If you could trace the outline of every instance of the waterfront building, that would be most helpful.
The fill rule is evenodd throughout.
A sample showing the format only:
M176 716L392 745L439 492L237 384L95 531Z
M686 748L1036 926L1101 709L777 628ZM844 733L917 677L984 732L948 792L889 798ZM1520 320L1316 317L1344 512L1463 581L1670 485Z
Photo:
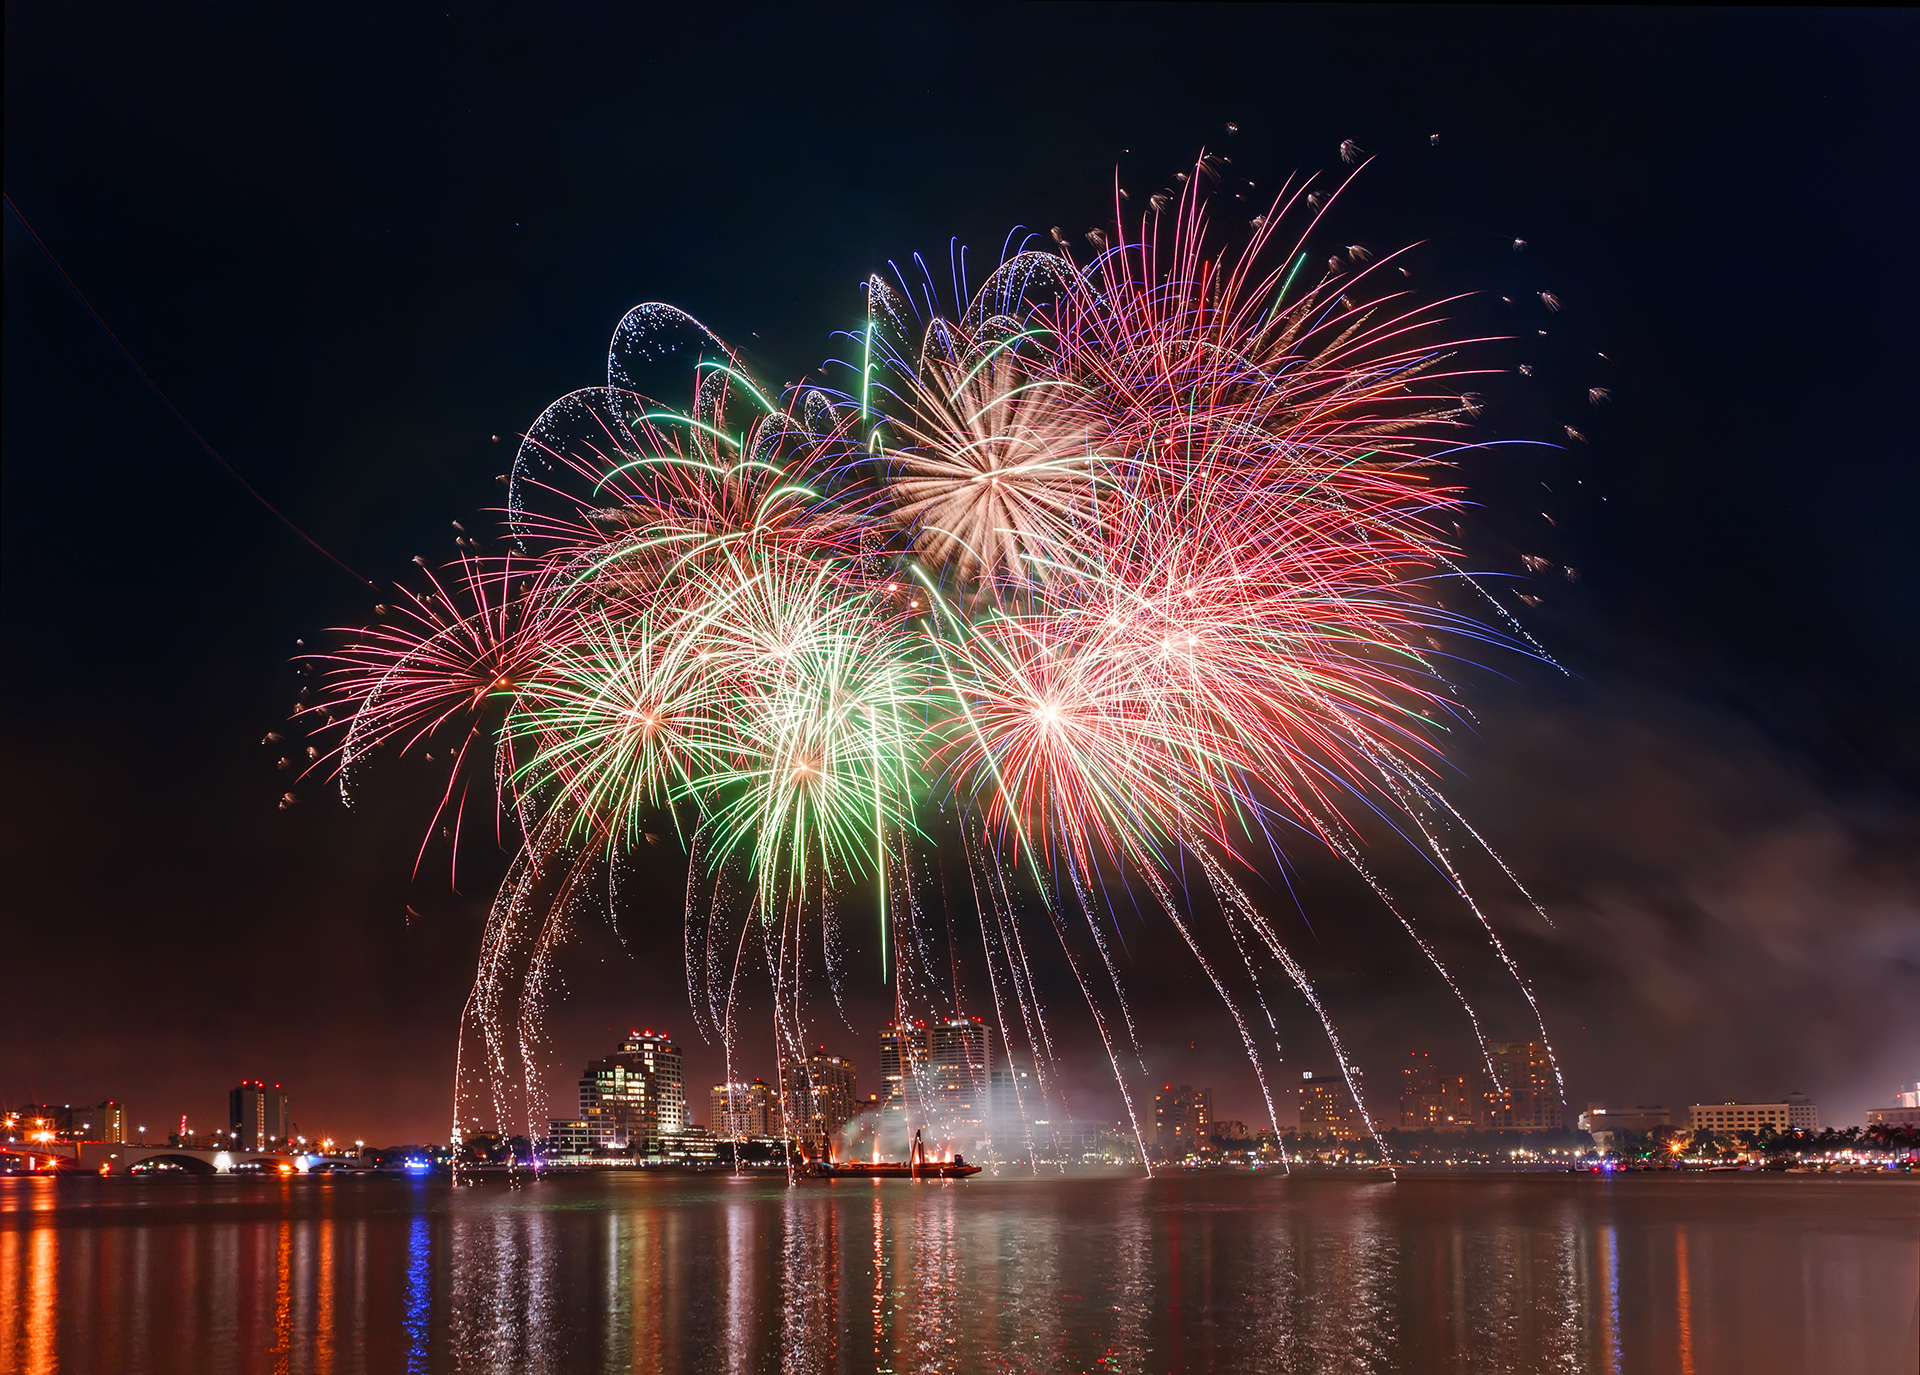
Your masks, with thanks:
M1044 1146L1039 1137L1039 1131L1035 1133L1036 1153L1046 1153L1048 1158L1061 1164L1074 1165L1100 1163L1106 1143L1106 1131L1101 1123L1068 1121L1060 1124L1046 1124L1047 1140Z
M1549 1047L1544 1040L1522 1042L1488 1042L1488 1052L1501 1087L1493 1092L1485 1127L1496 1130L1533 1131L1559 1130L1566 1126L1566 1114Z
M1304 1070L1298 1093L1299 1129L1300 1135L1330 1137L1340 1140L1359 1140L1367 1135L1364 1119L1343 1077Z
M1207 1088L1196 1090L1187 1085L1175 1087L1168 1083L1155 1097L1155 1144L1163 1155L1171 1159L1177 1159L1205 1146L1209 1137L1212 1118L1211 1090Z
M734 1140L751 1135L748 1122L747 1083L738 1081L729 1081L714 1085L710 1091L710 1115L711 1129L717 1139Z
M994 1061L991 1029L980 1018L955 1016L930 1026L920 1021L887 1024L881 1032L879 1052L880 1092L878 1097L880 1131L889 1142L907 1141L915 1130L924 1130L929 1137L957 1143L977 1142L990 1136L999 1100L995 1089L1011 1090L1001 1082Z
M1410 1052L1411 1063L1403 1066L1400 1102L1400 1127L1407 1131L1440 1129L1443 1112L1442 1073L1427 1052Z
M1468 1073L1444 1073L1439 1076L1439 1111L1435 1129L1441 1131L1464 1131L1484 1129L1495 1109L1495 1092L1484 1071L1475 1071Z
M1660 1105L1643 1105L1631 1108L1608 1108L1603 1105L1593 1104L1578 1117L1579 1129L1590 1133L1602 1131L1620 1132L1625 1131L1643 1132L1672 1126L1672 1113Z
M1497 1095L1483 1070L1464 1073L1446 1072L1424 1052L1412 1052L1402 1071L1399 1124L1402 1130L1467 1131L1499 1125L1508 1105L1504 1095ZM1547 1101L1557 1108L1557 1096L1550 1096Z
M99 1134L96 1139L108 1143L126 1143L126 1115L124 1105L116 1100L108 1100L96 1106L95 1128Z
M777 1138L785 1134L777 1092L758 1077L749 1083L736 1081L715 1085L711 1092L712 1131L719 1140L737 1140Z
M912 1135L907 1122L919 1125L924 1121L922 1090L926 1053L925 1024L917 1021L910 1023L887 1023L881 1032L879 1049L880 1107L883 1128L890 1137L897 1131L903 1139Z
M544 1147L545 1154L551 1157L574 1157L589 1156L593 1153L594 1143L587 1121L583 1119L551 1119L549 1123L549 1134Z
M803 1061L790 1057L782 1061L786 1091L785 1118L794 1134L823 1152L833 1143L839 1143L847 1125L856 1117L863 1106L857 1096L855 1064L850 1059L830 1054L822 1044Z
M1025 1152L1030 1132L1030 1125L1036 1118L1049 1116L1047 1103L1038 1083L1029 1071L1018 1068L1010 1062L996 1062L989 1077L989 1135L1002 1156Z
M1732 1100L1717 1104L1695 1104L1690 1107L1690 1129L1719 1133L1762 1130L1768 1128L1778 1131L1819 1131L1817 1106L1796 1092L1779 1101L1766 1103L1743 1103Z
M659 1148L657 1154L660 1159L675 1162L697 1164L711 1164L719 1160L719 1144L714 1133L693 1123L679 1135L660 1138L656 1144Z
M1895 1094L1892 1104L1888 1107L1867 1109L1867 1126L1920 1127L1920 1083L1916 1083L1910 1091L1904 1084Z
M94 1105L31 1103L3 1112L3 1134L12 1139L122 1143L126 1140L124 1107L115 1099Z
M632 1031L619 1051L604 1059L590 1062L579 1082L580 1119L585 1121L594 1147L624 1151L656 1138L680 1134L687 1126L681 1051L665 1034L648 1031Z
M291 1123L288 1094L277 1083L269 1087L262 1081L241 1081L229 1094L229 1121L234 1145L241 1150L267 1151L285 1148L291 1134Z
M1243 1148L1251 1139L1251 1134L1245 1123L1237 1120L1212 1121L1209 1131L1210 1140L1217 1145L1224 1147Z
M1620 1149L1625 1133L1642 1133L1671 1127L1671 1112L1659 1105L1610 1109L1600 1104L1591 1104L1577 1119L1579 1129L1589 1134L1602 1152L1614 1152Z
M925 1092L927 1113L931 1124L941 1135L959 1141L978 1140L989 1135L989 1094L992 1063L991 1032L980 1018L955 1017L936 1023L927 1030Z
M856 1095L854 1062L843 1057L829 1054L823 1044L804 1058L790 1054L781 1055L783 1115L795 1137L820 1150L830 1141L837 1142L847 1125L863 1107Z
M34 1141L70 1140L71 1106L63 1104L28 1103L7 1112L4 1125L8 1139Z

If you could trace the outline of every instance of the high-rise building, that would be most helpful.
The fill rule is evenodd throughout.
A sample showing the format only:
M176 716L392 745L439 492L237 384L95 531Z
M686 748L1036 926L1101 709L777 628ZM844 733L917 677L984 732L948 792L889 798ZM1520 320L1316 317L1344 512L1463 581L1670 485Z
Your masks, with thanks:
M1565 1128L1566 1113L1547 1042L1537 1041L1507 1043L1490 1042L1486 1048L1502 1087L1494 1092L1485 1126L1495 1130L1543 1131Z
M784 1133L776 1090L757 1077L750 1083L737 1081L715 1085L710 1093L714 1137L724 1140L779 1137Z
M1046 1103L1037 1082L1027 1070L1017 1068L1014 1064L997 1062L991 1072L989 1082L989 1108L992 1133L996 1141L1025 1144L1027 1123L1049 1115Z
M631 1058L632 1065L653 1079L657 1118L649 1124L654 1135L671 1136L684 1132L688 1125L681 1050L665 1034L646 1031L630 1034L620 1054Z
M1411 1063L1403 1066L1400 1105L1400 1125L1403 1130L1436 1130L1442 1126L1444 1108L1443 1075L1426 1052L1411 1052Z
M992 1063L991 1031L980 1018L953 1017L936 1023L927 1030L925 1090L927 1115L938 1133L955 1140L978 1139L988 1135L989 1103Z
M279 1084L270 1085L257 1081L245 1081L230 1091L229 1121L234 1144L238 1149L265 1151L285 1149L291 1132L291 1122L288 1095Z
M1203 1088L1196 1091L1186 1084L1175 1088L1169 1083L1155 1097L1155 1142L1162 1153L1170 1158L1179 1158L1207 1145L1212 1117L1211 1090Z
M586 1121L588 1134L595 1147L624 1150L661 1137L679 1135L687 1128L681 1052L665 1034L648 1031L632 1031L619 1052L588 1064L579 1083L580 1119Z
M1444 1073L1439 1076L1440 1107L1435 1129L1443 1131L1464 1131L1481 1129L1486 1126L1494 1109L1494 1091L1483 1070L1467 1073Z
M70 1130L75 1139L95 1142L120 1143L125 1141L125 1115L123 1106L114 1099L95 1105L77 1105L69 1109Z
M903 1128L910 1119L916 1127L924 1121L922 1101L926 1054L925 1024L918 1022L897 1024L890 1022L882 1029L879 1048L880 1096L882 1121L888 1131Z
M1466 1131L1485 1127L1507 1106L1504 1096L1497 1102L1484 1072L1454 1073L1442 1070L1426 1052L1411 1052L1409 1063L1402 1068L1399 1126L1404 1130Z
M1304 1071L1298 1092L1299 1132L1305 1136L1329 1137L1339 1140L1356 1140L1366 1137L1365 1121L1343 1076Z
M814 1150L826 1151L832 1143L838 1143L845 1128L865 1106L857 1099L854 1063L846 1058L829 1054L823 1044L803 1060L794 1055L782 1056L785 1119L795 1137Z
M728 1081L713 1086L710 1092L710 1128L718 1140L734 1140L744 1138L752 1134L749 1129L747 1099L747 1083L738 1081Z
M880 1037L881 1129L890 1140L898 1141L918 1130L959 1143L989 1136L994 1066L991 1030L979 1017L952 1017L929 1026L919 1021L886 1024Z

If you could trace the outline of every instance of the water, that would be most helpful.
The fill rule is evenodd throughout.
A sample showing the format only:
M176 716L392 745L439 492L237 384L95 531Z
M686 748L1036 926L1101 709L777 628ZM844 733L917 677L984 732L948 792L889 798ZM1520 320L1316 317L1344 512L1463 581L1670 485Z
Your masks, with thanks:
M1715 1176L1415 1175L1394 1183L1357 1175L1115 1177L814 1183L604 1173L462 1189L409 1179L0 1180L0 1370L134 1372L996 1371L1005 1372L1327 1371L1836 1372L1912 1374L1920 1364L1920 1181L1909 1178Z

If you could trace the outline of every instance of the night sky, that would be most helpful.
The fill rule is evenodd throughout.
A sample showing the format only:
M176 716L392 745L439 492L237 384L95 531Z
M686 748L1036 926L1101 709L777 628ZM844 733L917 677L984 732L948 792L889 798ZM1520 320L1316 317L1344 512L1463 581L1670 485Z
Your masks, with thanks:
M1422 289L1483 293L1457 309L1463 325L1515 336L1483 356L1509 373L1489 381L1486 438L1557 440L1475 456L1474 564L1518 591L1526 552L1579 568L1579 582L1534 580L1528 627L1570 672L1494 657L1467 678L1480 723L1455 744L1453 796L1543 898L1555 926L1483 884L1548 1013L1574 1107L1812 1093L1826 1122L1854 1122L1920 1072L1920 463L1909 413L1916 371L1920 21L1911 13L984 8L726 15L379 7L358 21L314 10L10 4L6 12L6 191L161 388L258 491L346 562L384 584L452 550L450 520L487 521L517 435L552 397L603 380L606 338L629 305L665 299L705 319L774 381L800 377L858 322L864 274L918 251L944 267L954 238L990 264L1012 226L1083 228L1108 218L1112 181L1150 192L1207 146L1265 188L1292 172L1336 172L1343 138L1376 155L1338 216L1340 232L1378 247L1414 242ZM251 499L146 389L9 216L4 301L4 941L0 943L0 1100L127 1101L134 1124L214 1126L241 1076L288 1083L302 1131L382 1141L446 1139L455 1029L500 855L470 851L454 894L442 859L410 883L425 781L399 768L351 814L314 782L289 812L262 733L280 726L296 692L295 640L364 619L374 598ZM1396 1065L1413 1048L1466 1068L1471 1037L1430 970L1356 881L1305 848L1290 856L1299 946L1390 1113ZM557 1113L580 1063L630 1026L666 1027L687 1045L695 1117L720 1061L692 1030L680 960L680 867L657 857L614 936L594 927L574 946L555 1023ZM1257 1120L1253 1080L1211 992L1151 919L1119 916L1150 1074L1215 1087L1217 1116ZM1526 1010L1420 871L1397 879L1462 967L1494 1036L1524 1036ZM1052 995L1086 1117L1117 1110L1092 1030L1067 988ZM857 947L853 1026L819 1029L874 1088L878 960ZM1287 1008L1288 1070L1330 1065L1307 1017ZM772 1075L771 1035L749 1042L746 1072Z

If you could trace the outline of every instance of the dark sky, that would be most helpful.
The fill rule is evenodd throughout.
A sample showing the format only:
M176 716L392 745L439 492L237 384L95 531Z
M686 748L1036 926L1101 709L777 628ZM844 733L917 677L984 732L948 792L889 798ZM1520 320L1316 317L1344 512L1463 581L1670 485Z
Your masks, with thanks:
M1842 1122L1920 1074L1920 616L1914 390L1920 22L1910 13L1181 8L700 12L370 7L360 19L335 11L14 3L6 12L6 190L160 386L252 484L348 563L385 583L496 499L512 440L553 396L601 380L606 336L630 304L667 299L708 320L776 380L799 375L858 317L862 276L917 249L941 263L954 236L990 261L1011 226L1098 223L1113 175L1148 190L1209 145L1258 182L1335 167L1342 138L1376 154L1339 222L1371 245L1413 242L1430 289L1485 291L1460 314L1520 336L1489 359L1537 362L1539 387L1491 383L1488 437L1553 438L1571 420L1592 439L1576 453L1514 449L1474 460L1479 567L1517 576L1523 551L1579 566L1581 581L1544 587L1529 627L1572 673L1498 662L1472 681L1481 727L1458 744L1456 799L1547 902L1552 929L1487 885L1566 1059L1573 1106L1812 1092ZM137 1122L215 1121L239 1076L288 1082L302 1129L378 1139L445 1139L454 1030L497 857L477 856L454 896L441 870L409 885L422 796L402 777L351 814L321 798L286 813L263 736L293 700L295 639L365 615L370 596L256 505L145 389L9 217L4 302L4 921L0 1099L127 1100ZM1364 890L1303 851L1301 950L1375 1082L1413 1048L1466 1065L1462 1021ZM557 1110L574 1067L626 1025L664 1025L688 1043L693 1086L720 1072L687 1017L672 863L622 916L626 942L583 933L555 1019ZM1259 1115L1229 1026L1150 920L1122 918L1150 1074L1216 1085L1221 1116ZM1527 1030L1512 988L1468 960L1462 969L1496 1036ZM1058 993L1089 1112L1111 1109L1090 1027ZM1289 1068L1326 1065L1307 1020L1286 1009ZM1471 945L1413 872L1407 891L1453 949ZM870 1008L836 1039L873 1078ZM1566 302L1559 316L1497 305L1547 288Z

